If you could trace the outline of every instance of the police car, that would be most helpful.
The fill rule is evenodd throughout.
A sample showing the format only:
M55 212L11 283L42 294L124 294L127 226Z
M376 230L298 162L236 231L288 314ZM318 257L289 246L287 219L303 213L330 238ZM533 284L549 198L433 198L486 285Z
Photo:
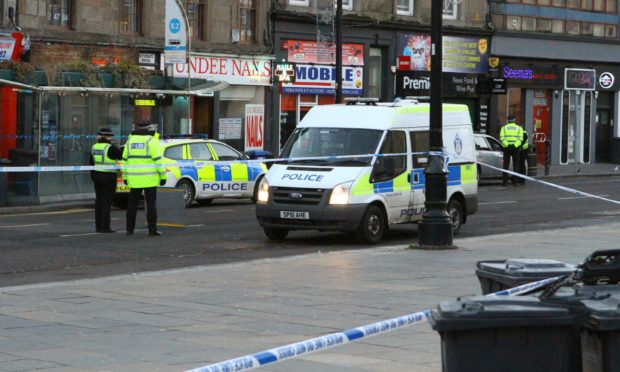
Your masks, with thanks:
M182 188L184 192L185 206L189 206L195 201L202 205L206 205L218 198L250 198L254 201L257 191L257 187L268 168L262 163L249 161L246 155L219 141L202 139L171 139L161 141L163 152L163 160L166 165L167 181L164 187L173 187ZM123 183L121 171L119 172L116 191L115 204L122 208L126 207L129 188Z

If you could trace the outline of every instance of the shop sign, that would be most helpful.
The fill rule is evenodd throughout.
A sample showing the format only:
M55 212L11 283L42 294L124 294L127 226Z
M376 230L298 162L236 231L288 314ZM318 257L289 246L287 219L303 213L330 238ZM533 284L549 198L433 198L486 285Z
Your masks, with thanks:
M595 90L596 86L596 80L595 82L596 72L594 69L579 69L565 68L565 90Z
M506 94L507 91L506 80L507 79L501 78L479 77L478 82L477 92L480 94Z
M529 85L551 87L561 85L561 78L556 67L545 67L527 66L508 64L504 64L501 68L501 72L500 76L510 82L516 82L523 85Z
M598 83L601 88L605 89L609 89L613 86L615 81L615 77L611 72L607 72L605 71L600 74L598 79Z
M282 93L301 94L335 95L336 68L334 66L320 65L298 65L295 66L295 83L290 84L286 83L282 83ZM361 95L363 92L363 67L342 66L342 93L345 95Z
M307 64L311 63L320 64L336 64L336 48L335 44L322 42L298 40L285 40L282 44L282 49L287 49L288 57L288 62L293 63L302 63ZM344 43L342 46L342 64L352 66L364 66L364 44L350 44Z
M165 59L166 63L183 63L187 61L187 32L182 11L175 0L166 0L165 7L165 44L164 48L165 54Z
M0 61L9 60L13 59L12 58L15 45L15 39L11 38L0 38Z
M295 69L293 64L287 63L276 63L275 68L274 74L276 77L278 82L285 83L295 83Z
M209 55L192 55L191 64L191 77L215 81L222 81L227 82L232 85L254 85L267 86L271 85L272 61L264 57L233 57ZM188 65L185 63L178 63L174 65L173 72L173 77L187 77L188 71Z
M245 151L252 150L262 150L264 146L264 105L260 104L249 104L245 106Z
M445 36L442 39L443 44L442 51L442 72L467 73L487 73L488 69L488 38L455 37ZM430 71L431 49L431 37L426 35L418 34L398 33L397 46L398 56L411 56L411 62L410 69L417 71Z
M139 59L138 57L139 64L155 65L156 63L156 54L154 53L139 53Z
M430 95L431 82L430 79L430 72L422 71L396 71L396 95L401 97L412 96L426 96ZM442 76L442 89L444 96L458 97L467 96L477 96L478 74L467 74L445 73Z

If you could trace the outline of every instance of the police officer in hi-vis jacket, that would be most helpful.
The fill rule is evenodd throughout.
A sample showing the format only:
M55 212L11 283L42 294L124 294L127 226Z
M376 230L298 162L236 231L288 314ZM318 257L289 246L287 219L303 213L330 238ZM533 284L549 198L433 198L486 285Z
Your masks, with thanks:
M110 211L116 189L117 181L117 170L111 169L96 169L91 172L91 178L94 184L96 198L95 205L95 218L96 232L103 233L114 233L110 226L111 222ZM105 166L116 165L117 160L121 160L122 152L118 147L111 143L113 132L108 128L101 128L97 134L97 142L92 146L90 156L90 164L96 166Z
M158 236L162 234L157 230L157 218L156 203L157 187L165 185L167 177L166 170L163 164L162 149L157 131L157 124L134 124L134 129L124 147L122 156L123 166L138 166L134 168L123 168L123 180L130 189L126 219L127 235L133 235L135 228L137 209L141 194L143 193L146 203L148 231L149 236Z
M503 154L503 169L508 170L511 159L512 159L513 168L513 172L518 173L520 172L520 154L524 136L523 135L524 131L519 125L515 123L516 119L514 115L509 115L507 118L507 123L500 129L500 140L502 144L504 153ZM503 186L507 186L508 176L507 172L503 172ZM518 181L516 175L511 177L513 186L518 186Z

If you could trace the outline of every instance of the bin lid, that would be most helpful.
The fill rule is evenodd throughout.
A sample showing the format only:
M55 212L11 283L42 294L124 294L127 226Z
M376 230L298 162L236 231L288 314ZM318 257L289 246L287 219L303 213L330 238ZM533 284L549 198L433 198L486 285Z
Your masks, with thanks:
M567 309L542 303L539 298L531 296L520 296L516 297L502 296L493 297L489 296L472 296L456 300L446 301L441 302L431 315L431 323L434 330L439 331L451 331L471 329L504 328L510 327L549 326L556 325L560 326L572 324L572 316Z
M605 298L600 298L582 301L588 313L588 317L583 325L590 329L607 331L616 330L620 330L620 297L610 295Z
M492 273L508 275L515 277L550 277L568 274L576 270L575 265L567 264L559 261L547 259L533 259L520 258L516 259L511 259L500 261L495 260L487 261L478 261L477 268L482 271L492 272Z

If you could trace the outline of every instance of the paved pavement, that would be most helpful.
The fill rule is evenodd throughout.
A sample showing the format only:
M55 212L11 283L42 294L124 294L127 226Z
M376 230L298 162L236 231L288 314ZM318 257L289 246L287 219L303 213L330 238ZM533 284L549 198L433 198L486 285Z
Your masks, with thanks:
M415 312L437 305L439 301L469 294L480 294L480 287L474 272L476 261L522 257L555 259L570 263L580 263L592 250L617 248L620 221L603 225L455 240L456 250L428 251L396 246L330 253L317 252L310 255L78 281L0 288L0 370L5 371L180 371ZM264 367L264 371L441 371L440 339L426 322L342 346Z

